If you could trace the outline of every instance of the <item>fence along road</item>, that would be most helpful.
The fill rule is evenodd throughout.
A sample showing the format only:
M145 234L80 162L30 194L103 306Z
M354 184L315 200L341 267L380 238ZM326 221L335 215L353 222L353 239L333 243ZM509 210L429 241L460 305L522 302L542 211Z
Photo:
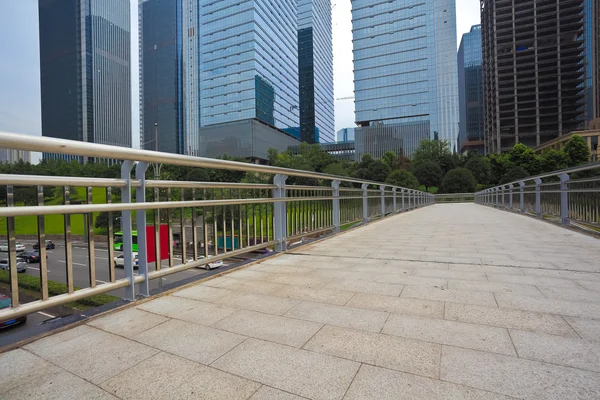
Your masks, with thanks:
M207 257L211 262L271 247L278 252L285 251L289 243L304 237L330 232L338 233L344 227L433 204L435 197L421 191L351 178L276 167L118 147L0 132L0 148L55 153L76 156L122 160L121 179L34 176L28 175L0 175L0 184L7 187L6 207L0 208L0 217L5 217L9 249L11 309L0 311L0 320L10 319L98 294L125 288L125 299L132 300L150 295L149 281L207 264ZM35 216L37 220L37 234L40 244L46 239L44 218L48 215L62 215L64 219L64 251L67 294L49 296L47 266L44 245L40 249L40 300L20 304L18 286L15 218L22 216ZM120 211L124 248L132 248L133 211L137 227L148 226L147 210L153 213L151 224L157 232L163 215L167 220L169 245L168 267L163 268L158 262L151 271L145 246L140 246L138 253L139 264L138 275L134 274L132 252L123 252L125 278L116 279L113 262L113 217ZM182 182L146 179L146 170L151 162L192 167L254 172L273 176L273 184L251 184L216 182ZM72 224L71 216L83 213L87 231L88 267L89 286L76 290L73 278ZM108 262L103 266L96 263L92 213L108 212ZM177 265L173 255L173 220L179 217L181 243L187 243L185 228L186 215L191 215L193 245L191 251L182 246L182 263ZM38 206L21 206L14 203L14 187L37 187ZM44 186L63 187L62 205L44 205ZM287 177L302 177L315 179L324 186L304 186L286 185ZM71 204L70 187L86 187L86 204ZM103 188L106 193L107 204L93 204L93 188ZM96 273L98 268L108 268L109 282L97 284ZM138 243L160 239L146 237L146 230L138 229ZM199 238L196 216L199 212L204 216ZM121 192L121 203L112 202L116 190ZM155 259L162 258L157 249ZM222 251L218 248L219 241L223 244ZM214 251L209 254L210 242Z

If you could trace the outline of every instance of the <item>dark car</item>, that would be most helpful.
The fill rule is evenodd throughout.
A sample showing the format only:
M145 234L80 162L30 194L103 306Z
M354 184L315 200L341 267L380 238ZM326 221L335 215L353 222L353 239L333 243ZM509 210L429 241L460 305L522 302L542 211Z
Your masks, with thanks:
M26 322L27 316L23 316L12 319L6 320L0 320L0 329L2 329L21 324ZM0 310L8 309L11 308L11 302L10 298L4 295L0 294Z
M45 243L46 249L55 249L55 245L53 241L51 240L46 240ZM40 246L39 247L39 242L38 242L33 245L33 249L39 250Z
M23 259L28 263L39 263L40 261L40 256L39 252L33 251L27 251L20 254L19 257Z

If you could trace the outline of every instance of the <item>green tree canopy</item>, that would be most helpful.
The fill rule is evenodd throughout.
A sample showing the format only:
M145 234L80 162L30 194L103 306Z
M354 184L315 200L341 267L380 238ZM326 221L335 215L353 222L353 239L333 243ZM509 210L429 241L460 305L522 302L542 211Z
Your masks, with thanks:
M403 155L399 155L394 161L392 167L393 170L402 169L406 170L410 170L412 162L411 159Z
M578 135L573 135L567 142L563 150L569 158L569 167L572 167L580 165L589 163L591 155L590 150L584 138Z
M443 177L442 170L439 165L434 162L425 162L415 166L414 170L414 174L418 181L427 188L440 185Z
M567 168L570 163L570 159L568 155L564 152L553 149L549 149L542 154L540 158L540 164L541 172L549 172Z
M397 157L396 153L395 153L392 151L386 151L383 155L382 157L382 161L391 168L393 168L394 163Z
M391 170L389 166L380 160L373 159L369 154L364 155L362 160L354 171L353 176L360 179L368 180L378 182L385 182L386 179Z
M529 175L534 175L539 173L540 169L540 164L539 159L535 152L529 147L521 143L514 146L508 154L508 158L512 165L518 166L523 168L527 171Z
M512 182L520 180L531 176L525 168L518 166L511 166L507 171L500 179L499 184L503 184Z
M402 169L396 170L391 172L388 176L384 182L391 185L403 187L411 189L419 189L419 183L416 177L409 171Z
M475 192L477 185L476 179L475 178L470 170L466 168L456 168L449 171L444 177L442 183L442 193L471 193Z
M475 178L479 184L489 184L491 180L492 173L492 169L490 161L488 158L477 155L478 156L471 156L465 164L465 168L469 169L473 174Z
M452 157L450 150L449 142L436 140L423 140L415 151L413 158L413 163L415 166L426 162L434 162L441 166L443 158L447 160Z

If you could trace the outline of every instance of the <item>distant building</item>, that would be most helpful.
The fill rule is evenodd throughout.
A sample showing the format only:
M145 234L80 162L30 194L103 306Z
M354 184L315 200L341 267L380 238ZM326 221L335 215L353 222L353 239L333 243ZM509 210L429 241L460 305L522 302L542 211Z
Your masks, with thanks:
M298 49L300 122L301 140L308 143L331 142L335 141L334 120L333 60L332 35L332 13L330 0L298 0Z
M591 128L598 117L598 7L598 0L570 0L552 1L524 0L512 3L502 0L480 0L482 13L484 95L486 144L490 153L507 151L519 142L534 148L574 131Z
M484 117L483 94L482 52L481 39L481 25L476 25L471 28L470 32L463 35L458 53L458 67L459 101L460 117L458 150L462 153L468 151L476 151L481 154L485 153L484 136Z
M426 0L409 4L402 0L381 1L365 0L353 0L352 8L356 124L363 127L386 125L398 129L398 134L407 134L412 130L415 137L421 137L423 129L427 129L427 138L448 140L452 148L456 150L459 123L456 51L456 13L455 0L440 1L436 0Z
M83 0L38 0L39 18L42 136L127 147L132 147L131 126L130 1L126 0L87 1ZM44 153L44 158L57 158L86 160L76 157Z
M0 163L16 163L22 160L23 162L27 163L31 163L31 152L27 151L8 149L0 149Z
M337 133L336 141L339 142L344 142L353 141L355 138L355 128L344 128L340 130Z
M593 129L581 131L575 131L549 141L533 149L540 154L549 149L562 150L573 135L577 135L582 137L586 142L591 154L590 162L595 162L600 161L600 127L597 129Z

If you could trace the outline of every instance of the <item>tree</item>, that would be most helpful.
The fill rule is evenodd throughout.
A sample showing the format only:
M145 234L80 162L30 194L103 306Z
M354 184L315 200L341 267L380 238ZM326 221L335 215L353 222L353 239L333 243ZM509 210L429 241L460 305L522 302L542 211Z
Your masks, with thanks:
M540 158L540 164L541 172L545 173L567 168L570 163L570 159L568 155L564 152L553 149L549 149L542 154Z
M440 167L443 159L449 160L452 156L450 149L449 142L436 140L425 140L420 143L413 156L413 165L418 165L422 163L429 162L437 163Z
M396 170L390 173L385 181L385 183L396 186L412 189L419 189L419 183L417 179L411 172L406 170L400 169L401 170Z
M526 178L530 175L527 170L520 166L511 166L508 170L501 178L499 184L503 184L517 181Z
M363 158L361 162L357 167L353 174L354 177L361 179L373 181L378 182L384 182L390 172L390 167L386 164L379 160L374 160L370 155L366 154Z
M411 170L411 166L412 162L409 158L403 155L399 155L394 161L392 167L393 170L403 169L409 171Z
M418 181L428 189L429 187L436 186L440 186L443 176L442 170L439 165L433 162L426 162L418 165L414 168L414 174Z
M277 149L273 148L269 148L267 151L268 159L270 165L274 165L276 161L278 154L279 154Z
M98 214L98 215L95 222L95 227L101 229L107 229L109 221L108 220L108 214L104 212L102 212Z
M508 159L513 165L522 167L531 175L539 174L540 169L540 162L539 158L533 150L529 147L521 143L517 143L511 150L508 154Z
M311 165L314 170L318 172L322 172L326 166L336 161L334 157L330 154L322 150L321 146L318 144L314 144L310 145L306 143L302 143L300 146L300 155L304 157Z
M492 174L490 183L499 183L503 175L513 166L509 159L507 154L491 154L488 158L490 162L491 170Z
M591 157L591 153L589 148L584 138L578 135L573 135L567 142L563 150L569 158L569 167L572 167L580 165L589 163Z
M476 180L472 173L469 169L463 168L456 168L449 171L444 177L442 183L442 193L472 193L476 190L477 184Z
M482 184L489 184L491 180L492 170L490 160L487 158L478 155L476 156L471 156L465 164L465 168L469 169L472 172L476 179L477 183Z
M394 163L397 157L397 155L392 151L386 151L383 155L381 160L391 168L393 168Z

